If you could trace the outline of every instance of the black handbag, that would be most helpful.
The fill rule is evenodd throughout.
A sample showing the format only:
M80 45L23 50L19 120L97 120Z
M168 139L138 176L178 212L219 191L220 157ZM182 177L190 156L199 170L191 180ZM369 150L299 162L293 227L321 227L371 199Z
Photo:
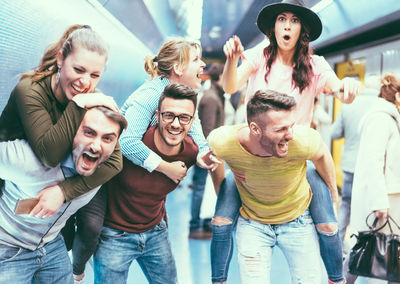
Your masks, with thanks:
M351 237L355 236L357 238L357 242L352 249L350 253L349 266L349 270L351 274L380 279L395 282L400 282L400 236L393 233L391 222L393 223L400 229L399 225L389 215L385 223L377 229L376 226L378 219L376 217L371 227L368 223L368 218L376 212L372 212L367 216L366 221L369 231L362 231L358 233L358 235L353 234ZM378 231L387 225L390 227L390 234L385 234Z

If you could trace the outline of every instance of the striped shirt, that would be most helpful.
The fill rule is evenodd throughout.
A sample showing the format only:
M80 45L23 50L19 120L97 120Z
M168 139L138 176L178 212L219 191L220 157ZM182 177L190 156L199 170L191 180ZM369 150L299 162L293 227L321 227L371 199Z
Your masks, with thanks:
M151 173L160 163L163 159L147 147L142 141L143 136L149 127L156 124L156 118L155 111L157 111L159 99L164 89L170 82L167 78L157 77L152 80L146 82L128 97L121 109L122 113L128 121L128 128L121 134L120 141L122 154L135 164L143 167ZM199 148L199 156L209 151L207 142L203 134L199 118L196 113L197 118L194 121L189 133Z

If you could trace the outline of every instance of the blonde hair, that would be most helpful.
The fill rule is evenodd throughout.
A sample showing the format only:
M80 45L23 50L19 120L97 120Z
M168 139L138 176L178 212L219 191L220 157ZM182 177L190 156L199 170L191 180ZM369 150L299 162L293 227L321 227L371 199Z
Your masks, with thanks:
M151 76L150 80L157 76L165 77L169 77L173 69L176 64L180 67L184 67L187 65L190 58L190 49L193 48L199 49L201 53L201 47L199 43L195 41L181 38L175 38L163 44L157 56L148 55L145 57L144 70Z
M21 75L21 79L28 77L32 77L32 82L38 82L51 75L58 72L57 57L57 53L60 49L62 52L63 59L67 58L70 53L76 48L84 48L90 51L95 52L102 56L108 57L108 44L101 38L99 34L92 30L90 26L86 25L73 25L66 30L58 41L50 45L46 49L39 65L32 71Z
M383 98L392 103L395 103L395 97L396 93L400 92L400 82L398 78L395 75L391 74L386 74L382 79L381 81L382 85L380 89L379 97Z

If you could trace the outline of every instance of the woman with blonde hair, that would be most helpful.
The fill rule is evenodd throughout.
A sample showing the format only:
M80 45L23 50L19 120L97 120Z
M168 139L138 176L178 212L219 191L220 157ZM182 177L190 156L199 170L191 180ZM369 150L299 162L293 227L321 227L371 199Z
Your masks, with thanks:
M128 129L121 135L120 142L123 155L133 163L143 167L150 172L155 170L165 174L176 183L180 182L186 175L187 169L181 161L169 162L163 160L146 146L141 140L148 127L156 123L155 111L157 110L159 99L165 87L172 83L177 83L186 85L196 90L201 88L201 77L205 64L201 59L201 45L197 42L181 38L174 38L165 43L161 48L156 56L146 56L144 67L151 79L135 90L120 109L128 121ZM208 151L208 146L203 134L199 119L197 117L189 133L199 147L198 164L204 168L209 169L214 167L210 159L210 155L205 155Z
M366 224L366 218L373 210L375 213L375 217L379 218L378 227L386 222L388 214L398 223L400 223L400 118L399 108L400 106L400 79L392 74L388 74L383 77L378 100L371 109L360 122L359 128L361 132L360 145L355 169L352 194L350 224L350 232L356 234L360 231L365 231L369 230ZM357 277L348 273L347 279L349 284L354 283ZM386 283L386 281L375 279L368 279L368 283ZM390 229L386 225L381 231L385 233L389 233ZM395 226L391 226L396 234L400 234L400 230ZM347 260L345 261L346 273L348 269ZM374 218L370 218L371 223Z

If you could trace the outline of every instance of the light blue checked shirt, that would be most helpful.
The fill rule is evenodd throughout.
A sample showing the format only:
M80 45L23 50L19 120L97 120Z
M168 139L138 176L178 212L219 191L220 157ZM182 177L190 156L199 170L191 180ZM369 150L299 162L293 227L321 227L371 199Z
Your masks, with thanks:
M142 141L143 136L149 127L156 124L156 118L155 111L157 111L159 99L164 89L171 82L166 78L157 77L152 80L146 82L128 97L121 109L122 113L128 121L128 128L122 134L120 138L120 144L123 155L135 164L143 167L151 173L160 163L163 159L147 147ZM189 134L195 141L199 148L199 156L209 151L207 142L203 134L199 118L196 113L196 118L189 132Z

